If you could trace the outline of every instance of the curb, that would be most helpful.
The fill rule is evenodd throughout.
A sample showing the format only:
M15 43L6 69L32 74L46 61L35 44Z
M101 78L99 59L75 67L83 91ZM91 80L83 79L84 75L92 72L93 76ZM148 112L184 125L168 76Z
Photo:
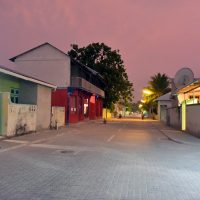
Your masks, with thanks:
M200 143L197 143L189 142L178 139L175 138L170 136L163 131L162 130L158 130L166 137L167 137L167 139L177 143L180 144L192 145L196 146L200 146ZM179 131L183 134L188 134L182 131Z
M185 144L183 143L187 144L185 142L177 140L169 136L163 131L159 129L157 129L158 131L162 133L166 138L167 136L167 139L176 143L181 144Z

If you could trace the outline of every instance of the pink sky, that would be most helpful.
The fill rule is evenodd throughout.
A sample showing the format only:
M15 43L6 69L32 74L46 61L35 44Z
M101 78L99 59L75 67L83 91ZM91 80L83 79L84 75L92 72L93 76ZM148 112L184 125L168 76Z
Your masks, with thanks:
M187 66L191 68L194 72L196 77L200 76L200 1L198 0L31 0L0 0L0 63L8 66L12 66L8 59L22 52L45 42L51 43L62 50L66 52L70 49L70 44L76 43L81 46L94 42L103 42L115 49L119 49L126 66L130 81L134 84L136 100L140 99L141 90L146 84L152 75L158 72L165 73L172 77L179 68Z

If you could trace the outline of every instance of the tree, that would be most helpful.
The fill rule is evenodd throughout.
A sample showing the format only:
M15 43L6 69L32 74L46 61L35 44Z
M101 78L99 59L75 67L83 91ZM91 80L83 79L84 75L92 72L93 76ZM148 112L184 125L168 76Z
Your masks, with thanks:
M143 108L145 108L147 110L151 109L152 111L156 113L157 111L157 102L154 100L161 96L171 91L169 84L170 84L168 76L166 74L162 74L158 73L153 76L152 76L150 81L148 82L148 86L144 88L143 93L144 97Z
M121 59L121 55L119 54L119 50L113 50L109 47L103 43L92 43L85 47L80 48L75 44L71 45L72 49L68 53L70 57L97 71L104 78L105 84L105 88L103 88L105 92L104 106L108 108L112 108L114 103L115 103L121 99L125 102L133 100L133 84L128 80L128 76L125 69L123 60Z
M163 95L171 91L171 89L169 87L169 79L166 74L161 74L159 73L151 77L151 81L149 81L149 87L150 89L153 93L155 97L155 98L159 98L158 97Z

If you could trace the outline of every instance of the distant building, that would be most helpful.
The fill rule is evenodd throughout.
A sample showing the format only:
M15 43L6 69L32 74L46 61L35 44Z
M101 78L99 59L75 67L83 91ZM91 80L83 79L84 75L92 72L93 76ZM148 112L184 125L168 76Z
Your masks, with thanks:
M156 99L156 100L158 103L158 120L159 120L166 123L167 121L167 109L171 107L172 107L172 103L171 92L168 93L163 95Z
M191 69L187 67L184 67L177 71L175 77L171 81L171 94L169 93L160 97L157 99L158 103L158 108L160 116L159 119L161 121L166 122L167 125L177 128L183 131L187 131L189 133L198 137L200 137L200 78L195 78L193 73Z
M80 63L72 59L65 53L48 43L45 43L27 51L10 59L11 61L15 63L18 70L24 73L38 78L57 86L57 88L52 94L52 106L61 106L65 107L65 119L66 123L72 123L80 121L86 119L96 119L102 117L103 99L105 95L102 89L104 87L104 83L103 79L99 73Z
M2 66L0 66L0 135L5 135L9 134L9 136L15 135L18 129L23 126L26 126L27 131L33 131L41 129L49 128L50 124L51 114L51 95L52 89L56 89L55 85L42 81L15 71Z

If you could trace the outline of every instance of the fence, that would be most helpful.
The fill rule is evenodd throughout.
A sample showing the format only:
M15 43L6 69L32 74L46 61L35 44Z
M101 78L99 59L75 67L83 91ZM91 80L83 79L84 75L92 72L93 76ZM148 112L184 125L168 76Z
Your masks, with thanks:
M187 131L193 135L196 135L194 136L200 137L200 104L195 104L191 105L187 105L186 110L186 131Z
M109 109L103 108L103 114L102 118L107 118L108 119L112 117L111 111Z
M6 136L11 136L24 134L24 133L36 131L36 112L37 106L33 105L17 104L9 104L8 107L8 112L7 129Z
M171 108L167 108L167 125L180 129L181 125L181 118L180 107L173 107Z
M36 114L37 106L35 105L18 104L14 104L10 103L10 93L4 92L6 93L0 93L0 135L11 137L11 136L18 135L29 132L34 131L36 131Z

